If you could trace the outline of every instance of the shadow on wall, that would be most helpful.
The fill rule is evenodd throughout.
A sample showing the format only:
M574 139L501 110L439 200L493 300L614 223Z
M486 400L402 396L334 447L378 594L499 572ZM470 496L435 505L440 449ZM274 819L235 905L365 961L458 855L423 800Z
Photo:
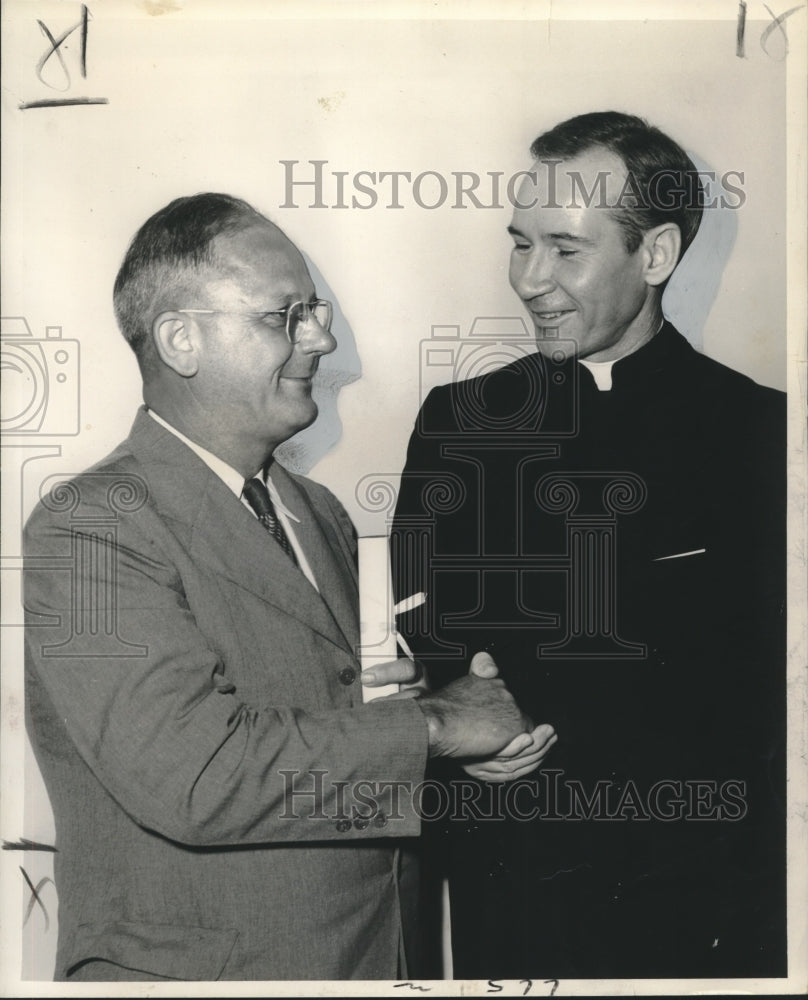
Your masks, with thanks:
M342 311L335 293L311 259L304 253L303 255L319 296L333 302L333 331L338 346L334 352L322 357L313 384L313 397L319 408L318 417L312 425L279 446L274 453L285 467L294 473L306 474L341 440L342 426L338 410L338 396L342 387L360 379L361 365L352 329Z
M736 239L738 226L737 216L739 197L738 193L720 183L720 174L715 182L708 178L718 176L707 164L692 153L688 153L699 171L706 186L705 204L705 208L697 235L672 276L663 296L662 305L664 314L697 351L703 352L703 331L707 318L718 293L723 273Z

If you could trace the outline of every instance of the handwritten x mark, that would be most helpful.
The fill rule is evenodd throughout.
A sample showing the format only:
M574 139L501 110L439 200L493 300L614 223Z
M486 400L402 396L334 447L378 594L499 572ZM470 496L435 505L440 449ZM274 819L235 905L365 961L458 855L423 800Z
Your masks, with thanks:
M23 927L27 923L35 905L38 904L42 910L45 921L45 930L48 931L50 923L48 912L40 896L40 893L47 883L53 884L53 880L47 876L43 878L34 886L30 878L24 868L20 865L20 870L30 890L31 894L27 905L23 922Z
M63 90L67 90L70 86L71 81L68 69L61 51L61 46L70 35L79 28L81 28L81 41L80 68L82 76L86 78L86 60L88 17L89 12L86 5L82 5L82 16L79 22L67 29L57 39L42 20L37 19L37 24L50 43L51 47L41 58L38 63L36 69L37 76L41 82L52 89L60 89L44 80L43 70L50 58L55 54L58 59L66 81Z

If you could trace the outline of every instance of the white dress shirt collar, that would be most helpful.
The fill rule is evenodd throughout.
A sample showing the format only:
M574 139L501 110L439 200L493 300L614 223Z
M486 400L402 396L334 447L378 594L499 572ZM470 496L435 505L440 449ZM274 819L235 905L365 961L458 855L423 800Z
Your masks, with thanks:
M228 487L237 497L241 498L245 480L241 474L217 456L190 439L153 410L146 410L152 418L186 444ZM299 524L299 519L288 509L281 499L269 475L266 479L267 488L274 505L290 518Z
M220 458L188 438L155 412L147 408L149 415L158 423L188 446L210 469L216 476L222 480L248 510L255 516L252 507L243 495L244 477ZM300 524L300 520L282 501L269 473L265 481L270 497L283 525L296 556L300 569L314 587L319 590L313 570L301 546L293 527L292 522Z

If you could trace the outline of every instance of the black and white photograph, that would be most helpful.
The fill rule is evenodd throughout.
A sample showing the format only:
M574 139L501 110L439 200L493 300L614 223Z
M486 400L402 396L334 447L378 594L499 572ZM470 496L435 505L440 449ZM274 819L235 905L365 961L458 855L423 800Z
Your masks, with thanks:
M731 2L252 0L6 0L3 6L1 721L0 992L5 996L457 996L802 995L808 988L808 711L806 580L806 109L808 5Z

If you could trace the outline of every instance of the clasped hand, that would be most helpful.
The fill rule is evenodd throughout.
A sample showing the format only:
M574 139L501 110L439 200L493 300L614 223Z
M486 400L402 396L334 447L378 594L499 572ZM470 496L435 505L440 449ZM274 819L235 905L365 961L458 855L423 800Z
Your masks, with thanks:
M513 781L534 771L542 762L558 738L553 727L548 724L534 725L522 715L525 722L525 731L519 733L495 752L473 757L462 745L444 751L445 755L461 758L463 768L467 774L477 779L495 782ZM429 685L423 669L419 663L408 658L404 658L376 665L369 671L364 671L360 677L364 685L372 687L395 683L400 685L400 691L385 698L389 700L429 697ZM471 660L469 677L492 680L498 677L498 668L488 652L478 652Z

